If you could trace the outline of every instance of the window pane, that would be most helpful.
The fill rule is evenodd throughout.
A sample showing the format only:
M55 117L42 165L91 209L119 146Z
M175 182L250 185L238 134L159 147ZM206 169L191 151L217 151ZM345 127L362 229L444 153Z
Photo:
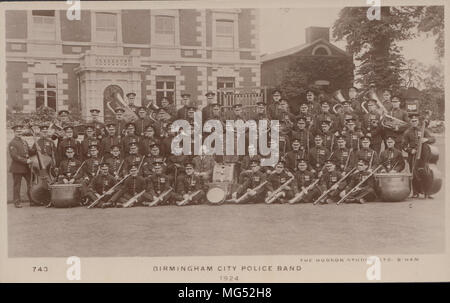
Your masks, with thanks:
M158 81L157 83L156 81L156 88L159 89L163 89L164 87L164 82L162 82Z
M47 75L47 88L56 88L56 75Z
M35 16L55 16L55 11L53 10L32 10L32 15Z
M44 106L44 97L43 92L39 92L39 95L37 91L36 98L36 109L42 106L43 104Z
M44 79L43 75L36 75L35 82L35 88L44 88Z
M232 82L228 82L230 83L226 83L226 88L233 88L234 87L234 83Z
M218 36L216 40L217 42L217 47L222 48L233 48L234 43L233 38L234 37L228 37Z
M47 102L47 106L56 110L56 92L54 91L49 91L48 93Z
M96 36L98 41L111 42L115 42L117 38L116 33L115 31L112 31L104 29L97 29L97 31Z
M166 16L156 16L155 21L155 32L158 33L170 33L174 32L175 26L175 19L174 17Z
M219 35L233 35L233 21L217 21L216 24L216 33Z
M166 82L166 88L169 89L173 90L175 85L174 86L174 82Z
M164 92L162 91L157 91L156 95L156 99L159 105L160 103L160 102L162 98L163 96L164 98Z
M167 92L166 95L166 97L170 100L168 101L172 103L174 99L174 92Z
M156 44L165 45L174 45L174 43L175 39L173 34L166 34L156 33L155 36Z

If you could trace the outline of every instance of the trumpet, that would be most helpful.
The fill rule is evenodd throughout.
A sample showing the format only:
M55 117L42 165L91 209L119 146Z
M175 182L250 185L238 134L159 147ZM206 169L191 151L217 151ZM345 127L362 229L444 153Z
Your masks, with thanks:
M342 94L340 89L336 91L333 95L333 97L337 100L342 103L342 102L346 101L346 100Z

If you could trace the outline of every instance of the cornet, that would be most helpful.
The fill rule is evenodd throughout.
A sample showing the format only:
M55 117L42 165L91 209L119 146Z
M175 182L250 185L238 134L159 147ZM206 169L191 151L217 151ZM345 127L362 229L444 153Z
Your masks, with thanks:
M380 108L381 112L381 125L386 128L393 129L406 126L407 122L404 121L389 115L387 110L381 102L375 92L374 93L373 91L369 93L370 98L376 101L379 108ZM361 105L364 110L368 113L368 111L364 106L366 101Z

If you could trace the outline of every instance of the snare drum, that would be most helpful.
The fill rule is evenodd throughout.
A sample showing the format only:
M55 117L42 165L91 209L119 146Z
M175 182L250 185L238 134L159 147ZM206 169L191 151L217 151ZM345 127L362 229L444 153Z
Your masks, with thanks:
M54 184L50 186L51 196L51 200L54 207L59 208L68 208L78 206L80 206L80 202L81 198L80 191L81 184Z
M388 202L397 202L405 200L410 194L411 190L411 184L412 174L408 173L380 173L375 175L376 182L377 188L377 194L383 201Z

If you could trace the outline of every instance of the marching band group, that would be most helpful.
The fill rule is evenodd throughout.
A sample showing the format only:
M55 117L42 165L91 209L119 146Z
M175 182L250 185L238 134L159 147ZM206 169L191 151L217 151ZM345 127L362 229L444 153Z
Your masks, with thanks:
M242 104L234 103L230 120L279 120L279 162L273 167L261 166L261 156L255 151L257 147L247 144L246 155L231 157L205 154L206 146L202 146L203 154L192 156L174 154L171 149L172 140L177 134L171 131L171 123L179 119L185 119L193 123L195 113L198 109L188 93L182 95L183 107L177 110L166 97L162 99L159 106L151 104L139 107L134 105L134 93L128 94L128 105L114 107L115 119L101 123L98 109L90 109L91 119L82 129L70 122L70 113L65 110L58 111L58 122L40 126L39 137L31 148L22 137L29 125L18 124L13 126L14 136L8 147L12 161L10 168L14 184L14 205L21 208L20 190L22 178L26 180L31 206L40 202L30 197L32 178L32 157L37 154L52 159L48 171L52 184L80 184L81 204L91 207L127 207L137 205L177 204L182 205L205 202L209 184L212 180L214 167L218 164L231 163L236 167L236 177L230 193L230 201L238 203L276 202L283 203L314 202L312 203L351 202L363 203L376 200L377 196L374 173L395 173L405 171L407 162L411 173L416 161L427 161L423 158L417 159L416 155L422 143L432 144L435 140L430 131L420 125L427 123L427 116L420 120L417 112L409 114L400 107L401 99L386 89L381 102L373 95L363 99L358 94L358 90L353 87L348 90L348 100L339 95L333 99L325 97L312 90L307 91L305 100L292 107L279 90L274 90L271 103L257 102L254 112L244 114ZM217 103L214 92L207 92L207 106L201 109L203 120L216 119L225 122L222 105ZM430 197L426 189L422 188L420 177L413 174L413 198L421 194ZM133 112L136 117L131 120L125 118L125 111ZM81 142L77 138L82 130L84 136Z

